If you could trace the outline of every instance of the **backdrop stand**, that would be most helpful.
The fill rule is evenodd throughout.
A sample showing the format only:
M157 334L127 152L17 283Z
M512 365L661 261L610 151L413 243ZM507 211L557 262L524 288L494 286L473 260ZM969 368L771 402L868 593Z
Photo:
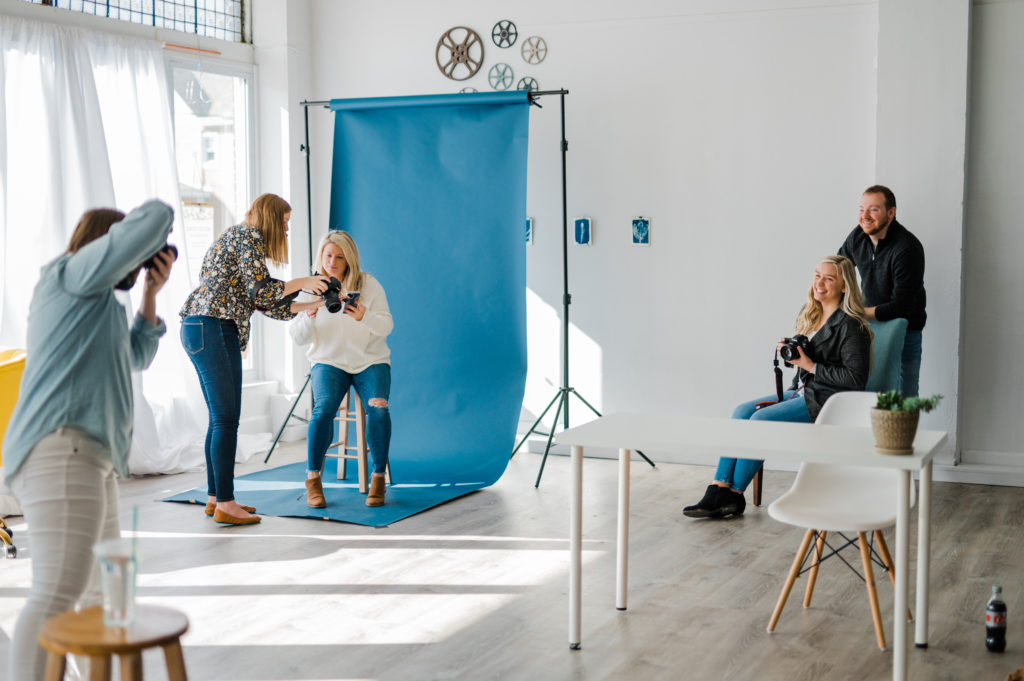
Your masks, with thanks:
M565 127L565 96L569 92L564 89L548 91L532 91L527 94L531 105L542 106L535 101L537 97L552 94L560 94L561 126L562 209L562 260L563 274L562 355L562 383L554 397L513 450L510 456L510 460L527 439L535 433L547 435L547 442L535 486L539 486L554 435L557 429L560 413L562 417L563 430L569 428L569 396L573 395L600 418L601 413L595 408L569 384L569 306L571 302L568 277L567 181L566 156L568 148ZM536 427L557 401L550 432L538 431ZM655 464L643 452L636 450L638 454L654 468Z
M309 265L311 274L315 271L312 253L312 226L310 181L311 179L309 137L309 106L314 105L329 106L329 101L309 101L305 100L299 103L304 109L304 116L305 132L304 143L299 147L305 156L307 188L307 237ZM308 420L293 413L310 381L310 375L308 371L303 385L293 402L286 417L280 426L264 461L266 465L286 427L293 418L308 425Z

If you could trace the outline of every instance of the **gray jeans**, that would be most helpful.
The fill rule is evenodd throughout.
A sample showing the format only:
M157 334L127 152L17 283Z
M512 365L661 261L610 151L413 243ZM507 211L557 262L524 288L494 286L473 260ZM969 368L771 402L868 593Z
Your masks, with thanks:
M45 654L36 641L46 619L77 606L84 607L102 602L92 548L97 541L120 536L116 484L109 450L96 438L76 428L61 427L38 442L8 484L20 503L28 526L29 551L32 562L32 583L27 602L17 621L11 646L8 677L13 681L37 681L44 676Z

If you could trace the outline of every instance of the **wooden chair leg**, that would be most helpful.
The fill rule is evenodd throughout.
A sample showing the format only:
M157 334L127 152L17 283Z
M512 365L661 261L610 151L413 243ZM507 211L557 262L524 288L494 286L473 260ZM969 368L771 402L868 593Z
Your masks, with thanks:
M338 452L339 456L337 462L337 479L342 480L346 479L347 473L347 459L343 456L347 454L348 432L349 423L348 418L349 392L343 396L338 412L341 417L339 424Z
M754 506L761 506L762 500L762 491L764 468L762 464L755 475L752 482L753 486L752 491L752 499Z
M364 405L358 394L353 391L355 402L356 420L355 418L356 429L359 483L359 491L364 494L368 493L369 486L368 453L365 436L366 434L366 417Z
M768 632L773 632L797 577L804 559L807 553L814 535L814 529L808 529L805 534L792 565L790 572L784 584L778 600L769 622L767 629Z
M883 535L882 530L876 530L874 534L878 543L880 553L893 586L895 589L895 567ZM908 621L913 621L913 616L912 612L908 607Z
M187 676L180 641L176 641L163 645L165 660L168 672L168 677L169 681L187 681Z
M121 681L143 681L143 669L141 652L135 652L133 653L127 653L120 655Z
M885 650L885 639L881 614L877 598L877 594L871 562L870 548L868 542L866 533L858 532L858 538L864 571L864 576L873 618L878 645L881 650Z
M809 571L808 578L803 605L806 608L810 607L813 591L815 586L819 568L823 553L824 544L827 532L821 530L818 534L817 541L815 545L815 557L814 562Z
M110 656L104 655L102 656L95 656L89 657L89 677L90 681L110 681L112 673L112 666Z
M44 681L63 681L66 668L66 659L64 654L60 654L53 652L48 652L46 662L44 674Z

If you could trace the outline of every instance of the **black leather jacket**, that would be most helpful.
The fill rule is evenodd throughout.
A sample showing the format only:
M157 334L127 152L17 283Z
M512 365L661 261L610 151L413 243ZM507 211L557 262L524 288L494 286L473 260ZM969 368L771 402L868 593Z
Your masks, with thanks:
M801 381L806 380L805 391L805 401L811 420L815 421L826 400L834 393L846 390L863 390L866 385L869 373L871 340L868 330L858 321L839 309L832 314L821 328L810 340L805 353L816 364L814 374L799 368L790 388L796 391Z

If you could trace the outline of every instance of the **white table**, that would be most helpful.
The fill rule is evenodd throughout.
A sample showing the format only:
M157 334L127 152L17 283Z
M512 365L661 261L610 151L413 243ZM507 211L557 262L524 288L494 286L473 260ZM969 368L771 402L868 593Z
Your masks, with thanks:
M893 679L903 681L907 678L907 636L910 493L913 471L919 471L916 646L927 647L928 625L928 591L930 556L930 504L933 457L947 437L945 432L918 430L912 455L897 456L876 454L871 427L836 426L631 413L612 413L584 425L563 431L554 438L557 443L571 446L569 633L570 649L581 648L582 504L582 467L584 446L619 449L616 608L627 609L629 461L631 450L668 450L684 452L712 463L720 456L794 463L809 462L890 468L900 471L895 544L894 664Z

